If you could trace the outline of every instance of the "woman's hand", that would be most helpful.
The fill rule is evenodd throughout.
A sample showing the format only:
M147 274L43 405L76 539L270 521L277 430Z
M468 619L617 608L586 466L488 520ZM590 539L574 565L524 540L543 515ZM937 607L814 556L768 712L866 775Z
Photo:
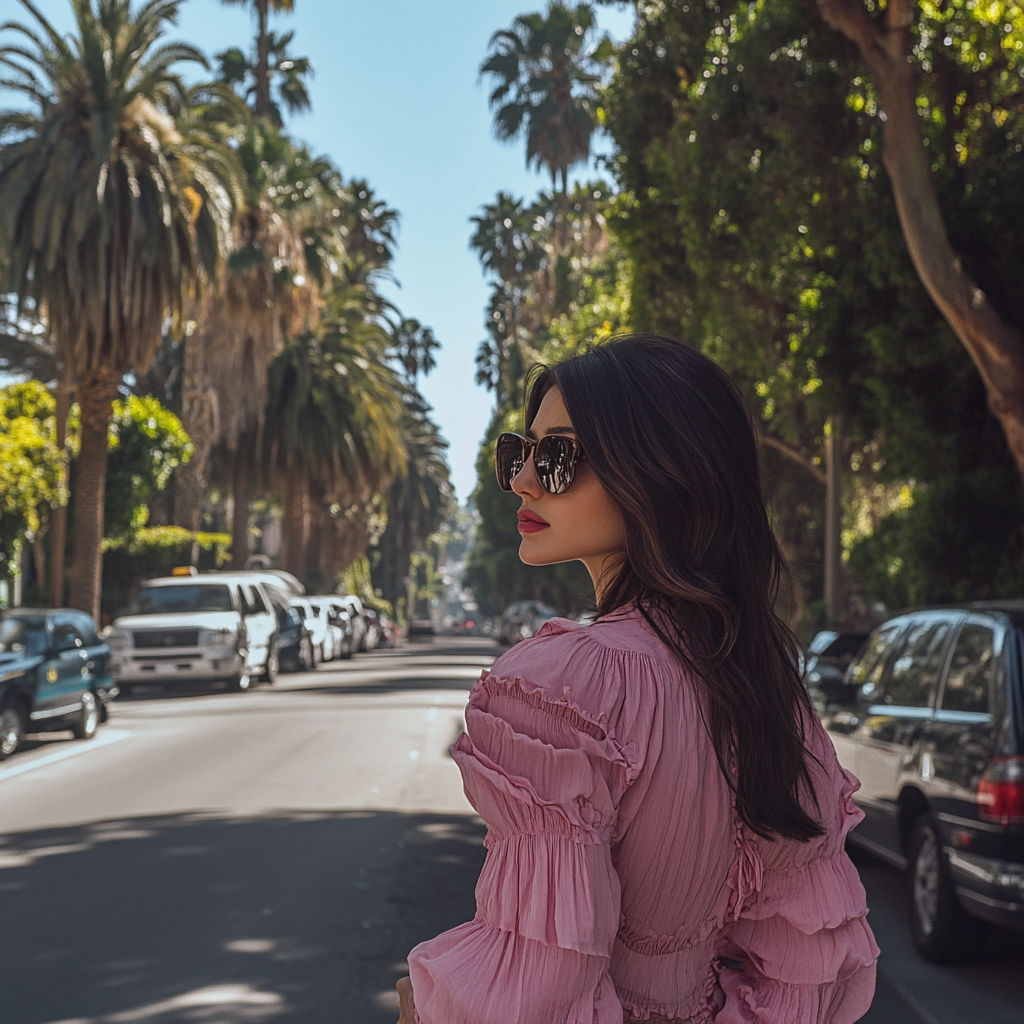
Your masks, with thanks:
M398 1024L417 1024L411 980L408 976L399 979L396 985L399 997L400 1016Z

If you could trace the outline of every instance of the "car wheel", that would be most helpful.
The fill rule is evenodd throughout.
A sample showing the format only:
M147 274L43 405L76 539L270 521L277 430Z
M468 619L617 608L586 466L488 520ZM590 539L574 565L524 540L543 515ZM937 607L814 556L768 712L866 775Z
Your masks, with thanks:
M272 643L269 648L266 662L263 671L259 677L259 681L272 685L276 682L279 670L279 663L277 653L276 645Z
M935 963L965 963L981 959L985 954L985 943L991 925L968 914L958 902L946 859L942 851L937 827L929 814L924 814L916 821L910 833L908 868L908 894L912 936L919 953L925 960Z
M315 666L312 645L308 637L303 637L300 642L298 657L298 666L300 671L309 671Z
M314 644L310 640L310 654L311 668L316 669L322 660L322 646Z
M104 700L100 702L99 708L100 716L99 718L100 724L104 724L108 721L110 716L109 707L109 700Z
M0 715L0 761L4 760L18 750L24 738L25 722L24 715L20 707L11 704Z
M85 691L82 696L82 707L77 716L71 724L71 730L76 739L87 740L94 737L98 728L100 715L99 704L95 695L92 691Z

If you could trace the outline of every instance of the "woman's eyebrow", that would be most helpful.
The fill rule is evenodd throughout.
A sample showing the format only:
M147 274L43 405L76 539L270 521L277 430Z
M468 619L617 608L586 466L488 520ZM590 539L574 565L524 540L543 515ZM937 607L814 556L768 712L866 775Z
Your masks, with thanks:
M570 426L556 426L545 429L545 435L558 434L575 434L574 428ZM532 440L537 440L536 435L532 429L528 429L525 433L528 438Z

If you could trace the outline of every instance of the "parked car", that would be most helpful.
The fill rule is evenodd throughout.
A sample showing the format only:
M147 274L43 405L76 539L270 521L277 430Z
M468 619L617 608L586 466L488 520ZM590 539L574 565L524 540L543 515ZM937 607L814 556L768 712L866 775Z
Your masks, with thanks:
M277 623L277 635L276 639L277 655L281 671L287 672L310 671L315 667L314 647L311 632L300 610L292 605L282 593L271 586L267 591Z
M351 658L355 648L355 633L352 616L349 607L341 597L336 595L318 595L310 599L314 602L324 607L331 627L336 631L335 637L337 657L346 659Z
M364 648L368 651L374 650L382 646L384 641L384 631L379 613L375 610L364 605L363 610L363 615L367 623L367 630Z
M197 573L187 566L174 575L144 582L129 602L128 607L114 619L106 636L112 650L112 673L122 693L130 693L136 685L146 683L171 684L224 681L234 690L247 690L255 679L272 683L277 676L279 652L278 623L271 601L271 590L249 574Z
M1024 931L1024 602L1001 602L916 610L893 617L873 631L857 658L849 665L843 691L810 689L842 763L862 781L854 799L867 815L850 835L850 842L907 871L910 920L915 945L924 958L939 963L977 958L991 922Z
M13 609L0 613L0 761L17 751L26 733L70 729L77 739L91 739L95 734L99 723L107 719L107 704L118 692L110 672L110 645L98 635L94 620L87 613L70 609Z
M368 647L369 622L367 617L364 613L364 604L357 595L338 595L338 599L342 602L349 614L353 629L353 650L358 651L366 651Z
M804 670L808 687L825 695L833 702L844 702L847 698L846 685L846 672L851 662L863 646L868 637L866 632L823 630L815 635L808 646Z
M435 627L430 619L414 619L409 624L407 632L407 637L426 636L433 637L436 633Z
M316 612L308 599L304 597L290 598L289 605L299 611L310 634L312 667L316 667L321 661L328 660L324 656L325 645L329 646L327 617Z
M320 648L320 661L329 662L340 656L344 645L344 629L332 619L331 608L327 602L320 598L314 596L306 599L315 615L323 621L323 637Z
M502 616L499 631L499 641L504 644L512 645L535 634L546 621L557 616L558 612L536 600L515 601L507 606Z

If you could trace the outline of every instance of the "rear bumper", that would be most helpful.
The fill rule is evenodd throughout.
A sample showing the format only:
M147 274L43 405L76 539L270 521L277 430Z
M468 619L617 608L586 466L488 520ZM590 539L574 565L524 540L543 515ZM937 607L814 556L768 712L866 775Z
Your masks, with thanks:
M244 657L232 648L210 648L201 650L191 649L168 653L164 651L149 652L132 649L117 658L112 665L112 672L115 684L128 684L149 682L172 683L176 681L207 681L230 678L244 670Z
M957 893L964 907L973 915L1016 930L1024 931L1024 864L1007 862L945 847L948 861Z

